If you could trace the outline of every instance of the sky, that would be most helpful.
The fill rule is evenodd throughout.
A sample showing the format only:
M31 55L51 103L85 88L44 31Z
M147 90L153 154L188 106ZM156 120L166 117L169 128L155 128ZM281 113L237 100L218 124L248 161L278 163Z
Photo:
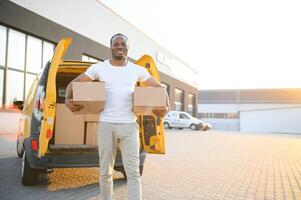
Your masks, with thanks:
M283 0L205 0L187 0L183 1L167 0L162 1L156 0L100 0L106 5L128 21L192 67L198 70L198 83L199 89L230 89L287 88L301 88L301 46L301 1Z

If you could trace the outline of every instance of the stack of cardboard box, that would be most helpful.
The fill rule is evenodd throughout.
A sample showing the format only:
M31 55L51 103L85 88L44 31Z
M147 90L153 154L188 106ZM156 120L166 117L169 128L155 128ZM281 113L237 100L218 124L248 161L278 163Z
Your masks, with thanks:
M79 144L77 145L83 144L84 138L84 132L85 128L84 119L84 115L75 115L64 105L66 104L56 104L56 108L55 127L55 139L54 143L57 144L62 144L66 145L71 144Z
M85 139L85 144L93 146L98 146L98 134L99 118L99 114L88 114L86 115L85 116L85 121L86 129L85 134L86 132Z
M55 133L55 144L83 144L93 146L97 146L97 130L99 118L99 113L104 109L105 97L105 82L73 82L73 100L72 98L74 104L79 104L85 106L80 111L72 112L63 104L57 104L56 108Z

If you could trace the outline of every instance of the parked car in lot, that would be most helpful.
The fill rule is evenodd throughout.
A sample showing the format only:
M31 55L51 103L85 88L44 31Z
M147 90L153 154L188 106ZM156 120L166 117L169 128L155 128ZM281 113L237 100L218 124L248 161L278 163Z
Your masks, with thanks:
M189 128L193 130L204 130L204 131L208 130L212 127L210 124L203 121L192 116L186 112L180 111L171 111L165 116L164 121L164 128Z

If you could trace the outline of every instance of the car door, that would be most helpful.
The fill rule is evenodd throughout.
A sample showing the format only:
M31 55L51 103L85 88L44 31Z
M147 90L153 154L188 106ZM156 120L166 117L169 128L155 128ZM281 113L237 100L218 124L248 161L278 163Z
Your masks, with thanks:
M180 126L184 128L188 128L190 125L191 120L189 116L188 115L184 113L180 113L179 116L179 122Z
M48 144L53 135L54 121L55 117L56 99L56 76L59 65L67 50L72 40L71 38L65 38L60 40L55 50L50 66L48 73L47 82L44 95L42 95L41 100L40 99L42 105L43 103L44 110L42 114L41 129L39 139L39 152L38 156L40 157L44 156L46 152L48 149Z
M30 136L31 118L34 105L35 95L35 90L37 87L39 81L38 77L36 77L32 84L24 103L24 107L21 113L21 117L19 127L19 134L21 141L20 141L22 144L24 139L29 137Z
M179 119L179 113L171 113L170 116L170 120L172 128L173 127L179 127L180 126Z
M143 115L141 116L137 116L141 137L143 147L146 152L156 154L165 154L165 137L164 130L163 119L154 115ZM145 55L135 62L137 63L135 64L139 65L147 70L153 78L160 82L160 75L158 71L157 67L154 61L151 56ZM138 83L138 85L143 87L147 86L142 83Z

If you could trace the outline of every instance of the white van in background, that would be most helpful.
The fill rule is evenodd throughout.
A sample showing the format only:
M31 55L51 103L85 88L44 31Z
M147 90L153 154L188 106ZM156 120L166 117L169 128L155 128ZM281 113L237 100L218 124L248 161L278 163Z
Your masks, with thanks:
M186 112L180 111L170 111L164 118L164 128L189 128L193 130L203 130L205 131L211 128L212 127L210 124L203 121L192 116Z

